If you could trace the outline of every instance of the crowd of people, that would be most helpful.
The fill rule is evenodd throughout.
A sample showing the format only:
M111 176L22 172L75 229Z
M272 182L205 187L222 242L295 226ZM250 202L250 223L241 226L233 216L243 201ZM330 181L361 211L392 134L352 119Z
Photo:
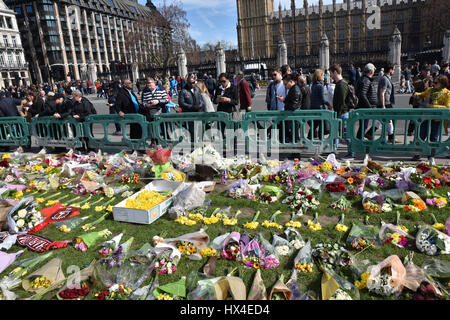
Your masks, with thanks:
M51 116L61 119L71 116L79 121L84 121L87 115L98 113L93 105L84 95L97 93L97 98L106 98L110 114L126 115L136 113L144 115L147 121L153 121L156 115L163 113L178 112L224 112L232 114L235 120L239 120L248 112L252 112L253 100L258 86L255 73L247 77L242 71L234 75L223 73L216 78L211 74L198 75L193 73L183 77L148 78L144 88L140 79L135 84L130 80L100 81L85 81L63 82L26 87L12 87L0 91L0 117L23 116L29 123L33 117ZM333 110L341 120L349 118L349 110L363 108L394 108L396 103L396 93L411 93L410 104L413 108L450 108L450 69L448 64L441 66L437 62L433 64L414 65L405 65L402 71L400 87L396 89L392 79L395 65L387 64L380 69L376 80L376 67L370 62L362 69L351 66L345 80L342 67L336 63L327 70L318 69L311 73L304 74L301 68L294 72L288 65L273 69L266 91L265 100L268 111L323 110ZM429 134L428 127L430 127L430 141L438 141L441 127L440 121L432 121L431 126L426 121L418 128L420 137L426 141ZM297 143L300 139L299 126L289 123L284 130L278 130L282 142ZM330 132L329 123L314 120L311 126L308 139L321 139ZM369 120L359 124L357 137L371 139L373 134L381 127L380 123L375 121L369 129ZM131 139L139 139L142 133L140 125L132 125L130 135ZM394 128L391 123L387 129L389 143L399 143L394 138ZM411 121L408 127L408 136L413 135L416 129ZM116 124L114 135L122 135L120 124ZM342 159L351 159L356 156L349 151ZM179 99L177 105L172 101L175 96ZM443 128L448 135L447 122ZM336 149L341 141L335 141ZM137 95L133 89L137 87Z

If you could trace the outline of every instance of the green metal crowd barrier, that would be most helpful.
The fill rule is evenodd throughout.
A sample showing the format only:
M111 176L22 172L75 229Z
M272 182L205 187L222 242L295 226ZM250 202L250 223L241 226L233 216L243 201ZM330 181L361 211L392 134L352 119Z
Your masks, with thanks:
M355 153L378 154L398 154L408 156L420 155L423 156L446 156L450 155L450 138L443 136L444 132L444 120L450 121L450 109L416 108L418 109L359 109L351 111L346 124L347 128L345 136L350 140L350 150ZM440 124L440 133L436 141L432 138L431 126L432 122ZM356 135L360 125L364 127L363 132L367 132L362 138ZM413 137L408 137L408 127L411 122L414 128ZM388 135L388 131L393 125L394 133L393 139L389 142ZM399 123L404 122L404 128L400 129ZM364 121L370 121L365 128L364 124ZM380 128L376 131L377 123ZM399 136L402 136L402 140L398 140Z
M149 129L149 125L144 116L139 114L126 114L123 118L118 115L91 115L85 118L84 127L85 136L88 141L88 147L95 149L120 149L143 150L147 149L147 140L150 136ZM121 126L122 137L114 137L109 135L109 125L118 123ZM132 129L127 130L127 125L140 127L142 131L141 138L132 138L130 137ZM103 130L103 134L94 134L94 124L100 124Z
M0 146L18 146L29 147L31 143L30 136L31 138L30 129L30 125L25 118L21 117L2 117L0 120Z
M188 145L192 147L196 147L201 145L205 142L217 143L221 143L225 146L228 137L234 133L235 125L232 119L232 115L224 112L216 112L214 113L191 113L163 114L157 115L150 125L153 138L156 144L165 147L179 145ZM221 135L224 139L220 139Z
M268 151L274 147L289 148L297 150L300 148L309 152L320 153L335 152L334 140L342 138L342 120L337 118L334 112L327 110L299 110L297 111L255 111L246 113L244 118L240 125L246 140L246 151L252 148L260 147L266 144Z
M83 127L82 123L72 117L68 117L63 119L57 119L53 117L41 117L37 118L33 118L31 123L32 131L32 145L42 147L65 147L75 149L84 147L83 139L84 135Z
M64 119L56 119L52 117L33 118L30 124L23 117L0 118L0 146L26 146L79 148L86 147L97 149L121 149L144 150L155 144L165 147L182 146L194 148L209 142L226 150L242 147L246 153L259 152L263 148L269 152L275 148L283 149L303 150L317 154L335 152L335 140L343 138L343 123L346 127L345 138L350 140L350 151L357 153L435 156L450 156L450 138L444 135L444 120L450 121L450 109L360 109L351 111L349 118L344 121L337 118L336 113L328 110L268 111L255 111L246 113L241 121L232 121L232 114L222 112L210 113L196 113L162 114L155 117L154 121L148 123L144 116L139 114L128 114L123 118L117 115L91 115L82 123L71 117ZM137 139L131 139L129 127L133 125L142 127L142 135ZM116 122L122 127L122 137L109 136ZM366 121L368 122L363 131L369 133L361 139L357 135L357 128ZM437 140L433 139L431 128L435 129L437 123L441 127ZM394 128L393 142L388 140L388 130ZM408 137L408 128L410 124L414 129L413 137ZM97 133L97 128L99 124L103 129L103 133Z

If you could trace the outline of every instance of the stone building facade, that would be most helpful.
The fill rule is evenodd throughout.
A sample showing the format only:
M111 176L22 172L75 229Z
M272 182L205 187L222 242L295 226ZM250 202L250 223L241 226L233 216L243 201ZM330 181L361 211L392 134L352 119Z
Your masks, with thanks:
M28 85L30 82L28 69L28 65L25 61L24 50L22 46L17 22L14 11L9 9L2 0L0 0L0 88L5 88L14 85L20 86L23 85Z
M33 82L37 83L67 80L90 80L94 81L100 78L112 78L116 76L127 76L135 79L140 76L139 66L143 68L150 63L149 50L158 50L161 45L158 36L159 31L157 27L146 30L139 30L139 19L149 20L160 14L150 0L146 6L138 4L137 0L4 0L7 5L16 13L26 54L26 59L29 63ZM128 41L128 35L139 32L146 37L146 41Z
M318 0L318 5L310 6L307 0L303 0L303 8L298 7L299 0L292 0L290 9L282 8L280 2L277 12L274 8L274 0L237 0L238 20L237 32L240 56L244 60L268 60L273 63L276 59L278 43L283 37L287 44L289 63L298 66L317 66L320 43L323 33L327 35L330 45L330 59L332 63L337 62L345 65L351 63L361 64L368 61L379 62L388 60L388 41L396 26L400 30L402 37L402 61L410 60L437 59L442 55L443 41L446 29L450 29L450 0L333 0L332 4L324 5L322 0Z

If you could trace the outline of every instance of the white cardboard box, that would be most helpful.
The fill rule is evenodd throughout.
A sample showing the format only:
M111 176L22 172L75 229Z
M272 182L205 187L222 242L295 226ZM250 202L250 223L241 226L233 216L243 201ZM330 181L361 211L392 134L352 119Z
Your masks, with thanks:
M173 201L175 197L183 188L185 182L177 182L162 180L155 180L144 187L144 189L134 194L127 199L134 199L142 192L146 190L149 191L154 191L161 192L159 191L172 192L172 196L161 203L147 210L125 208L126 199L116 205L113 209L113 216L115 221L126 222L140 224L151 224L166 213Z

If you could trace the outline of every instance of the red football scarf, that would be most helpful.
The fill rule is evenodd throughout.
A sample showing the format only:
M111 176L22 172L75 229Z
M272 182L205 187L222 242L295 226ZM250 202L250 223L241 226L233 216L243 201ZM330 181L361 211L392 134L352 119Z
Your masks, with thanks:
M35 233L43 229L49 225L55 222L62 221L80 214L78 208L69 206L70 207L64 207L62 204L58 203L53 206L41 210L41 215L45 217L45 220L41 223L37 225L32 229L27 232L30 233Z
M31 250L40 253L60 248L65 248L71 242L70 240L62 241L56 241L54 242L50 240L40 236L29 234L19 234L17 237L17 244L23 247L26 247Z

